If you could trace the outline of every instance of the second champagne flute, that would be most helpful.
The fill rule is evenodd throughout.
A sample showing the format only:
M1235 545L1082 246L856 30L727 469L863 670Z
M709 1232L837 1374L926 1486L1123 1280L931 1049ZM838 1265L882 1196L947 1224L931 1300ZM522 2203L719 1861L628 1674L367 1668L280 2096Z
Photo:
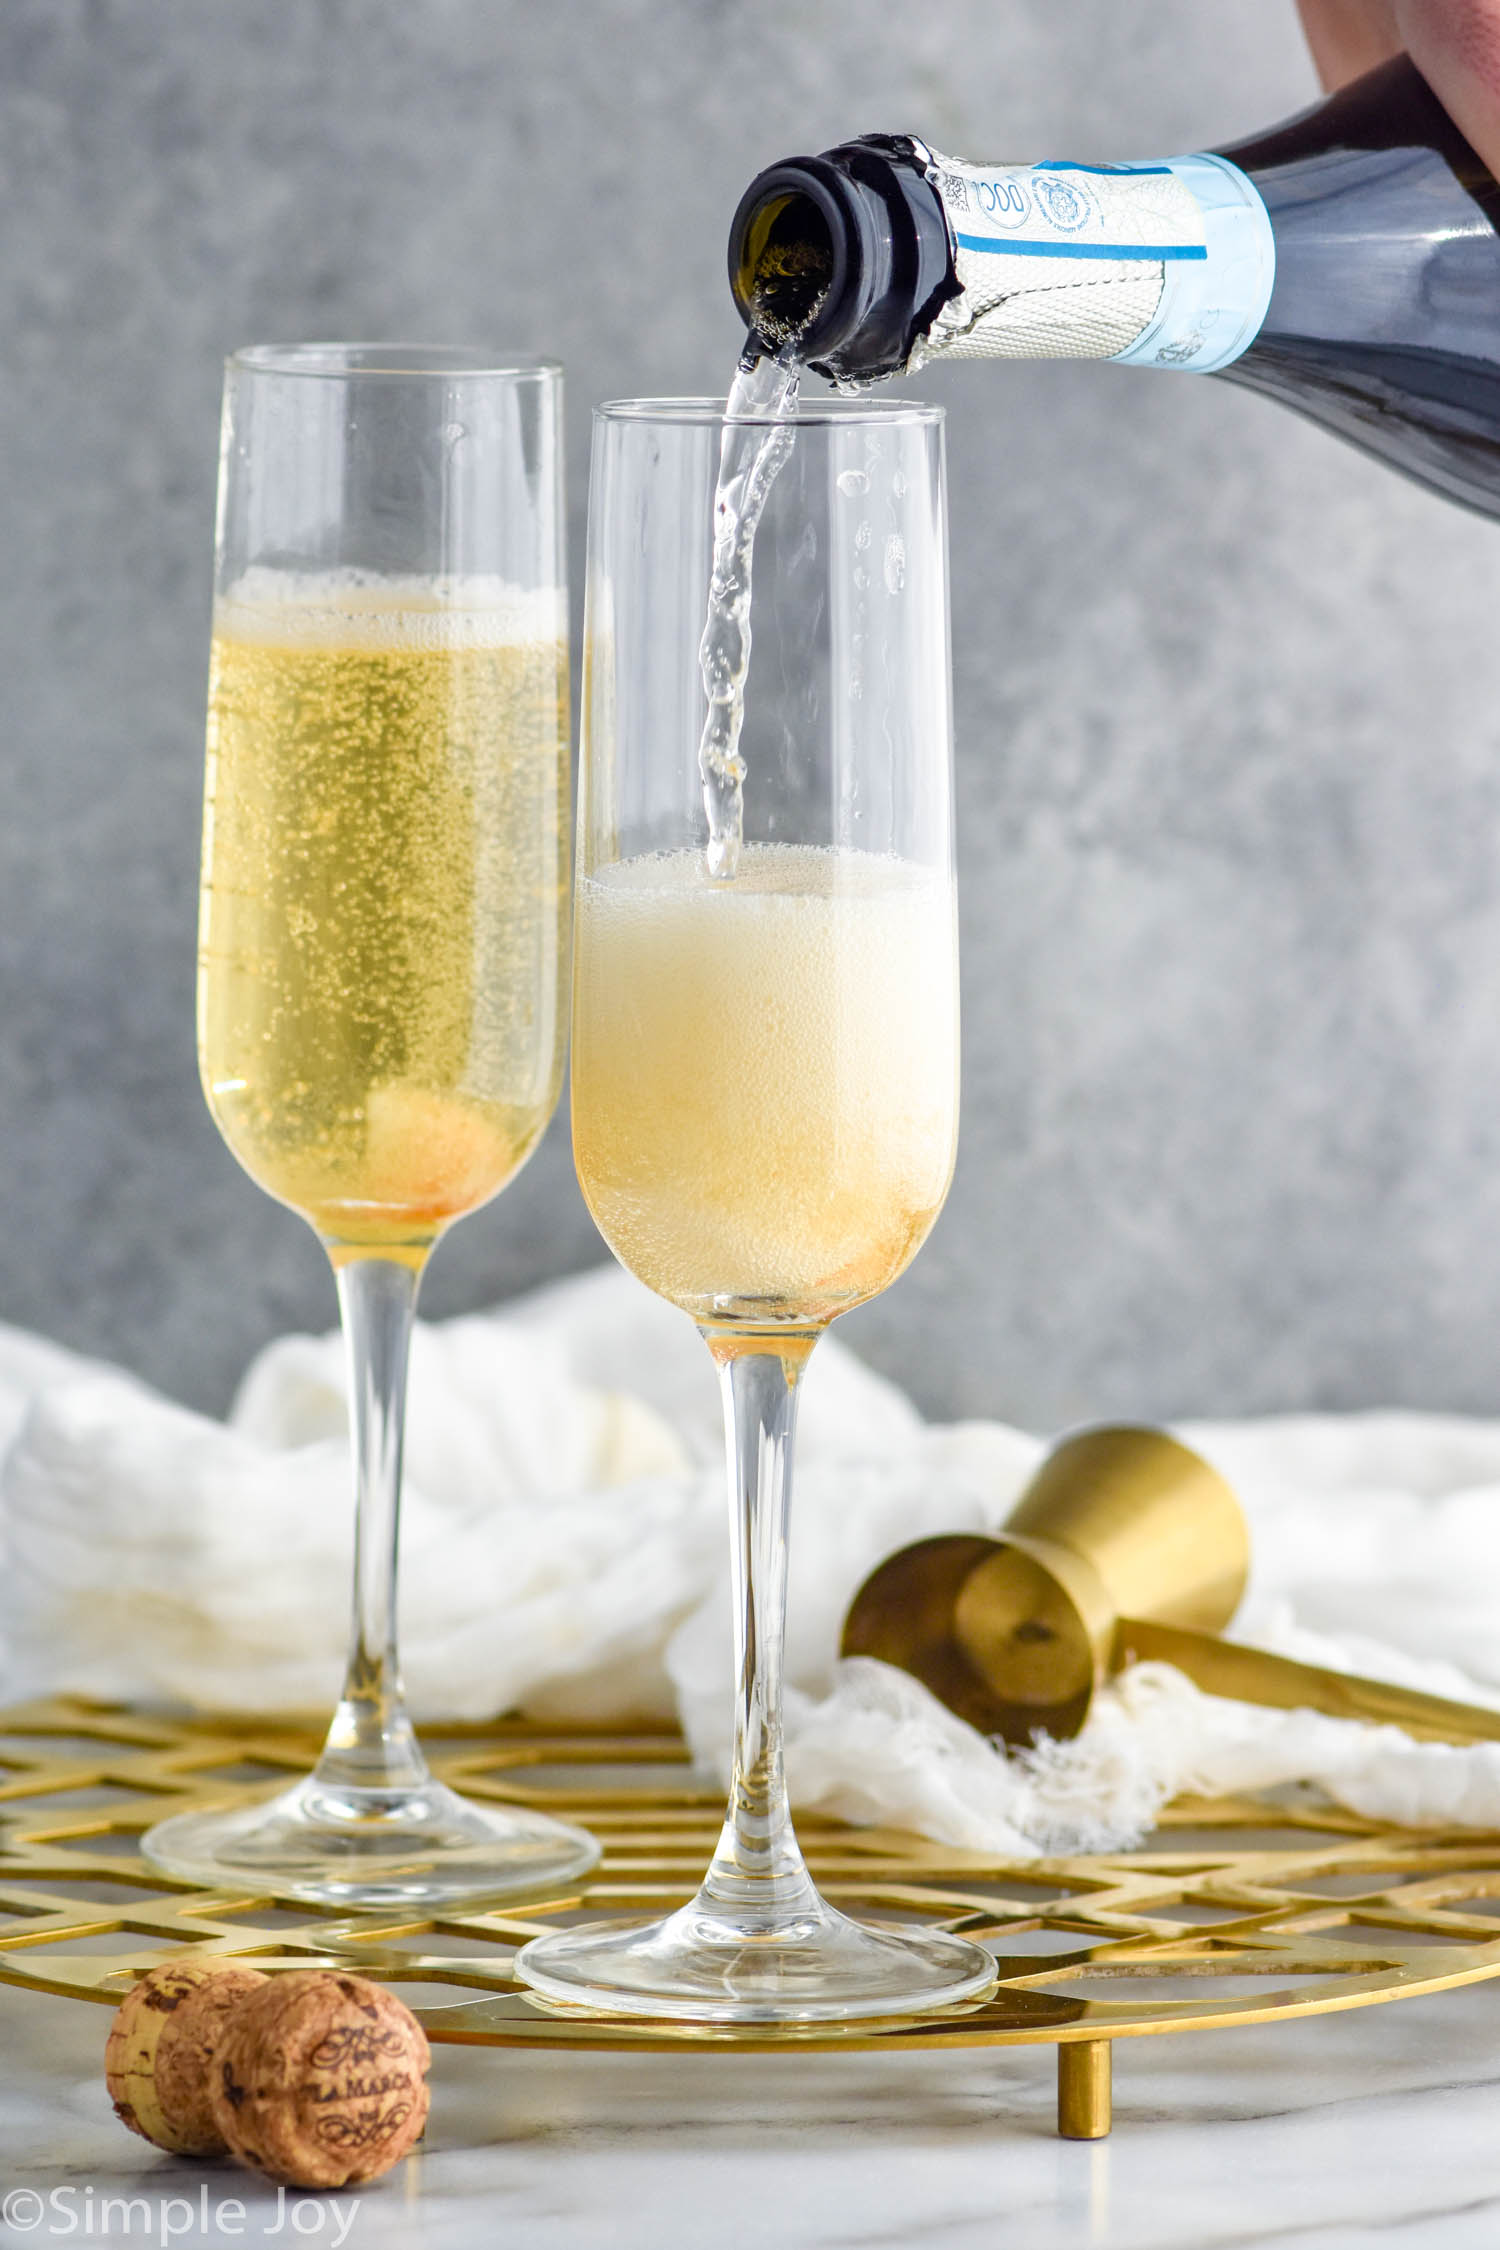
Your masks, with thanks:
M943 1929L872 1927L849 1919L820 1897L797 1848L782 1769L781 1673L793 1428L803 1371L825 1325L894 1281L923 1242L949 1188L958 1119L958 1005L941 411L836 399L802 407L791 428L752 414L725 428L722 401L660 401L606 407L595 421L575 943L573 1118L577 1169L594 1218L622 1263L697 1321L719 1370L727 1428L735 1621L734 1758L728 1818L697 1897L654 1924L585 1926L532 1941L517 1958L520 1977L551 2001L684 2019L789 2022L906 2014L981 1995L995 1979L989 1954ZM772 480L754 551L754 645L745 697L742 843L710 859L699 751L706 703L699 664L722 444L725 459L760 458L743 487Z
M226 1142L253 1178L313 1224L335 1268L348 1357L357 1500L352 1631L344 1690L316 1771L267 1805L174 1816L146 1834L145 1856L173 1874L337 1905L436 1907L459 1898L545 1890L573 1880L599 1857L592 1837L528 1809L465 1801L431 1777L404 1708L396 1645L397 1535L408 1345L421 1272L444 1228L504 1187L539 1141L560 1090L565 982L566 623L560 523L560 369L422 347L314 345L242 351L226 370L210 696L199 963L199 1048L206 1098Z

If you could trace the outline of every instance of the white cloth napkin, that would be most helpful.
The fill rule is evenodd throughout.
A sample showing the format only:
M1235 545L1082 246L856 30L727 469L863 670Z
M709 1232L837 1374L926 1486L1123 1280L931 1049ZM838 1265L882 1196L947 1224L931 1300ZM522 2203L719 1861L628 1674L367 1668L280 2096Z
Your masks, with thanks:
M481 1315L418 1328L413 1354L402 1547L403 1668L418 1716L480 1718L508 1708L578 1719L678 1712L698 1756L724 1767L731 1673L721 1429L713 1368L691 1324L612 1266ZM997 1528L1044 1451L1041 1440L994 1423L927 1426L900 1393L830 1337L805 1378L794 1501L788 1658L788 1766L794 1802L1000 1854L1116 1847L1142 1834L1170 1795L1312 1784L1339 1802L1384 1818L1500 1826L1500 1749L1417 1744L1400 1732L1207 1698L1166 1665L1140 1665L1099 1698L1079 1739L1009 1757L887 1666L837 1659L838 1626L856 1586L880 1557L930 1531ZM351 1521L342 1352L337 1336L284 1338L252 1364L226 1426L165 1401L125 1374L0 1327L0 1690L10 1698L67 1689L109 1699L276 1712L330 1708L339 1685L349 1593ZM1235 1634L1288 1653L1500 1706L1500 1423L1386 1413L1180 1427L1236 1485L1251 1525L1255 1573Z

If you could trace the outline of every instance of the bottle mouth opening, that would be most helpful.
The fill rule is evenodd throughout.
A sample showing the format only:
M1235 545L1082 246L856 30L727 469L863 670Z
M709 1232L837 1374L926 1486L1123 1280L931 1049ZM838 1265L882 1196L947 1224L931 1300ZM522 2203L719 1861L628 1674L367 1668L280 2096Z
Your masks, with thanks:
M759 177L741 201L730 230L729 278L735 302L750 332L774 355L788 351L804 362L833 346L850 277L846 247L849 228L842 182L833 167L815 158L795 160Z

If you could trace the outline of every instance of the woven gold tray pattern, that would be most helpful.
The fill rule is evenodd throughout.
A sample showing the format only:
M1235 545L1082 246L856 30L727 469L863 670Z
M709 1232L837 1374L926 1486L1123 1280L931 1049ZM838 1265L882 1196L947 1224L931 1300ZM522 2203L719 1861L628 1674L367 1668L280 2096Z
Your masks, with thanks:
M524 1939L562 1921L664 1912L692 1895L720 1828L722 1790L691 1767L681 1737L663 1729L545 1728L517 1721L431 1731L423 1737L440 1777L477 1799L543 1806L593 1829L606 1853L587 1890L504 1910L359 1916L282 1903L249 1889L206 1889L156 1873L138 1855L139 1834L167 1814L273 1792L313 1763L318 1735L283 1723L175 1720L60 1699L0 1713L0 1981L113 2005L143 1969L184 1949L276 1967L351 1967L398 1988L435 2040L518 2047L677 2048L936 2047L1025 2042L1058 2044L1061 2130L1089 2138L1109 2129L1109 2044L1117 2038L1263 2022L1439 1991L1500 1973L1500 1836L1465 1830L1404 1831L1311 1803L1179 1800L1137 1851L1010 1863L912 1836L803 1816L798 1831L819 1886L845 1910L877 1919L927 1922L982 1941L997 1953L1001 1980L985 2003L921 2019L775 2030L640 2022L549 2011L514 1985L510 1962Z

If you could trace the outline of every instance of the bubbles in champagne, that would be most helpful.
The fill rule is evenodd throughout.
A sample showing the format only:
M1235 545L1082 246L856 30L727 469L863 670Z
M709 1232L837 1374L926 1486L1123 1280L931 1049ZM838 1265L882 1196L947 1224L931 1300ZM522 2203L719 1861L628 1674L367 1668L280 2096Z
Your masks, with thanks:
M839 848L748 844L733 880L713 878L696 851L649 855L605 867L579 883L573 1069L574 1152L586 1199L607 1241L631 1271L700 1320L820 1323L887 1287L918 1249L946 1195L955 1145L958 1081L956 932L953 887L947 876L891 856Z
M566 657L559 592L532 593L489 580L410 581L255 570L216 606L211 679L199 984L201 1064L210 1105L229 1144L259 1183L308 1216L328 1240L413 1255L450 1220L494 1194L530 1152L555 1102L561 1062L565 949Z
M835 247L827 220L814 202L801 194L780 197L764 207L747 232L736 286L745 303L756 347L778 356L799 356L801 343L828 301L836 270Z

